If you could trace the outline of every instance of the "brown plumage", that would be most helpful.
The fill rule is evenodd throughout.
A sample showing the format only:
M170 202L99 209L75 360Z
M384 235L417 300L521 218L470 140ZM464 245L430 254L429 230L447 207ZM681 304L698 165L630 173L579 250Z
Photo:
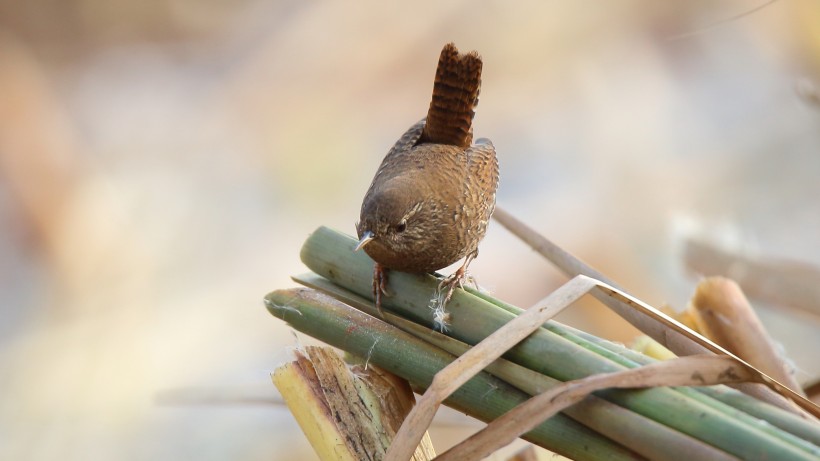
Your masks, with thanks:
M463 275L468 264L477 254L478 245L485 235L488 223L495 206L495 198L498 181L498 166L494 147L488 139L479 139L472 145L472 122L480 88L482 61L476 52L461 55L451 42L442 50L437 69L432 99L426 118L413 125L396 143L383 160L364 198L357 228L361 248L376 262L374 273L374 293L378 307L386 284L385 268L414 273L428 273L445 267L465 257L465 263L451 280L451 290Z

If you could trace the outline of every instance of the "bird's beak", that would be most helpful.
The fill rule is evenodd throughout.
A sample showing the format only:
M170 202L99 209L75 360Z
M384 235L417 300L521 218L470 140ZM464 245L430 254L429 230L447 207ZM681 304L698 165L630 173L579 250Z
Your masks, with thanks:
M362 236L358 244L355 248L354 251L358 251L364 247L364 246L375 238L373 232L369 231L365 231Z

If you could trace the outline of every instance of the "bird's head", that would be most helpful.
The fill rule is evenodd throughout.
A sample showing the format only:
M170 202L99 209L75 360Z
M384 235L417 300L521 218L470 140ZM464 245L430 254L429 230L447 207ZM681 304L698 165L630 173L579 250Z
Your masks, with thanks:
M362 205L360 220L356 225L359 241L356 250L363 249L376 261L389 267L397 265L392 261L408 257L419 250L419 245L424 245L426 240L432 235L431 222L427 215L430 211L423 201L411 190L401 187L390 187L369 193Z

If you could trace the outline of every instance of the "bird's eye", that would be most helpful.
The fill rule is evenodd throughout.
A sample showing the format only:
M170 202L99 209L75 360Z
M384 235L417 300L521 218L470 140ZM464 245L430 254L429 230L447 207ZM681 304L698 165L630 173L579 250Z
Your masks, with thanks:
M402 220L396 227L395 229L397 233L401 233L405 231L407 225L405 220Z

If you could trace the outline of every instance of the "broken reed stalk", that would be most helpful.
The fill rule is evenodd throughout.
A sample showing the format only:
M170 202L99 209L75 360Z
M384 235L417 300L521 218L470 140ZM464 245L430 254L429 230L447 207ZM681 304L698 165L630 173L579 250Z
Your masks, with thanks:
M274 383L320 459L338 461L356 461L383 457L406 416L414 404L413 394L406 380L401 379L376 367L349 366L340 358L335 350L329 347L308 346L294 351L295 360L279 366L271 376ZM425 434L409 461L426 461L436 457L429 436Z
M745 421L717 402L705 403L670 388L657 388L640 391L606 390L597 395L649 418L743 458L752 459L764 455L774 459L812 459L820 454L819 448L777 428L768 427L765 431L758 424ZM592 374L619 371L624 367L545 329L541 328L505 355L507 359L533 370L563 381L581 378ZM370 295L372 276L372 261L362 254L351 252L356 242L353 238L326 228L320 228L309 237L302 250L302 259L314 272L354 292L366 297ZM512 318L512 314L462 290L457 289L448 307L451 318L451 336L470 344L475 344ZM395 272L390 274L390 287L397 295L384 300L385 307L406 317L429 327L433 325L432 313L427 304L437 285L436 278Z

